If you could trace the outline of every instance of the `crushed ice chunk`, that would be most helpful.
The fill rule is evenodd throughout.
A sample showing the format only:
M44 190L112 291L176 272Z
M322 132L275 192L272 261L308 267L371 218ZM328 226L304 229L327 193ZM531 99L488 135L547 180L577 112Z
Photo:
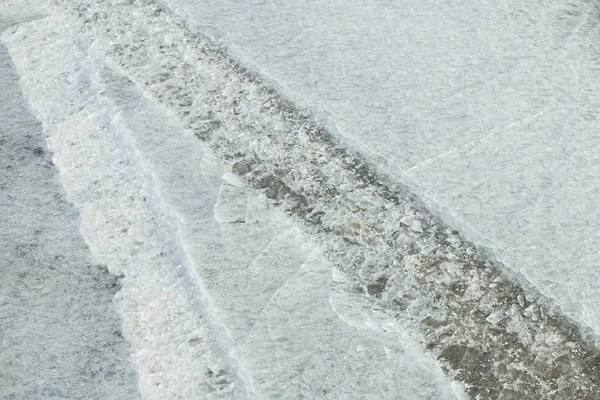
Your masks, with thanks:
M223 178L225 181L233 186L241 188L241 187L245 187L245 182L238 176L230 172L226 172L223 176Z
M500 310L502 311L498 311L491 314L486 318L486 321L494 325L498 323L504 319L504 311Z
M534 321L537 321L538 319L537 313L538 309L536 305L534 304L532 304L524 310L523 314L529 317Z
M415 220L410 227L410 229L416 232L423 232L422 224L421 221L417 220Z
M523 295L521 294L520 293L517 297L518 302L521 307L524 307L525 302L524 301Z
M546 344L553 346L561 342L561 336L555 332L550 333L545 339Z
M454 248L459 248L462 244L461 240L458 237L454 236L453 237L449 237L446 241Z
M454 276L458 274L462 267L460 264L453 262L444 262L443 264L442 262L442 267L446 269L448 273Z
M410 215L405 215L404 217L400 219L400 222L405 225L410 226L411 226L414 220L414 216Z

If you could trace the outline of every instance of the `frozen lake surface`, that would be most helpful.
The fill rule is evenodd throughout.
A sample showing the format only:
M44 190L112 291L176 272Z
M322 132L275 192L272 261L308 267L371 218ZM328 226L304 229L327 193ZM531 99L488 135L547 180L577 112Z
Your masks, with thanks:
M600 221L594 195L598 188L596 59L594 36L599 19L594 4L549 2L534 5L454 2L444 4L399 2L258 2L167 0L65 0L44 8L13 0L0 4L5 20L0 45L5 46L2 88L8 99L5 121L30 121L5 123L7 140L20 140L22 126L36 126L39 142L44 137L61 181L43 163L48 153L19 154L20 148L4 145L0 151L23 164L15 190L23 200L6 202L7 223L0 226L0 237L16 250L6 260L24 258L23 271L38 264L33 248L21 245L16 234L47 235L37 241L77 259L85 257L107 267L101 279L124 276L114 300L118 314L110 314L108 301L116 290L76 289L66 301L85 304L96 316L74 325L98 341L111 339L92 326L120 326L123 336L107 352L113 379L98 383L97 390L115 395L159 399L329 398L334 399L597 399L600 394L600 356L593 344L599 325L595 256ZM74 243L19 225L16 218L32 208L69 234ZM28 369L15 369L10 381L13 398L27 398L18 383L33 379ZM9 303L10 323L27 331L34 324ZM50 333L63 318L45 310L39 324ZM490 261L483 250L466 241L465 237L492 250L503 265ZM42 279L40 299L62 286ZM60 189L68 202L43 203ZM86 363L85 371L105 370L103 361ZM55 186L39 185L42 166ZM16 272L12 282L21 286L29 275ZM79 375L65 366L59 371L74 380ZM131 385L133 367L137 375L137 388ZM32 337L33 350L44 345ZM421 197L432 212L407 187Z
M0 172L0 366L0 397L4 399L139 399L135 371L128 345L121 332L121 319L111 300L120 287L119 278L112 275L91 255L79 232L80 220L76 209L68 202L45 142L41 124L33 115L21 91L19 80L6 47L0 43ZM6 28L17 21L6 14L0 14L0 26Z

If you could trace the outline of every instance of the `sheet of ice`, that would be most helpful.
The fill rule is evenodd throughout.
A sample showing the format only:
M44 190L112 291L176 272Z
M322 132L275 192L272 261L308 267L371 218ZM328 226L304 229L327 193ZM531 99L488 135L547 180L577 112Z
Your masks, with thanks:
M41 124L36 120L22 94L18 78L5 46L0 44L0 156L0 363L0 399L90 399L95 398L121 400L139 398L135 368L130 356L130 347L121 334L121 321L112 299L119 286L119 278L112 275L92 256L79 232L79 214L67 200L44 140Z
M7 28L16 24L25 22L34 19L42 17L48 13L48 5L46 1L32 0L2 0L0 3L0 32L4 31Z
M457 397L450 384L440 391L439 382L443 381L441 371L434 367L433 358L424 357L420 348L402 336L402 332L385 333L362 324L360 318L351 317L348 324L332 307L330 296L330 287L332 279L332 267L318 254L309 257L295 275L272 298L240 349L253 376L252 384L262 388L262 398L314 398L318 397L364 399L452 399Z
M81 209L83 234L94 253L114 272L123 272L126 277L117 301L138 367L142 394L149 398L195 398L203 393L209 398L282 398L281 393L334 398L359 398L450 399L458 394L433 357L425 355L420 346L405 338L400 330L385 334L361 323L361 317L341 317L329 301L332 268L320 258L318 247L301 234L291 221L267 206L264 195L249 189L181 127L178 121L162 107L143 97L132 82L84 52L97 53L75 34L78 28L58 15L20 26L3 36L16 63L29 101L44 123L44 129L70 200Z
M161 0L187 17L192 25L229 45L231 53L270 79L284 94L329 120L329 126L362 149L381 168L409 184L451 223L461 227L471 239L492 247L506 264L523 275L543 293L556 300L570 317L600 333L600 314L594 305L600 292L600 283L595 278L600 270L595 255L599 243L600 213L594 198L600 184L596 155L600 149L598 137L600 50L597 39L600 29L600 9L596 2L553 0L532 3L458 0L442 3L431 1L305 1Z
M557 300L567 313L592 327L596 332L600 332L600 291L598 253L600 246L600 208L597 200L600 190L600 136L596 119L577 118L566 106L541 119L508 130L505 135L487 138L476 144L466 146L429 162L421 164L408 173L425 188L425 192L435 203L442 204L463 221L471 226L490 241L499 259L519 270L546 295Z

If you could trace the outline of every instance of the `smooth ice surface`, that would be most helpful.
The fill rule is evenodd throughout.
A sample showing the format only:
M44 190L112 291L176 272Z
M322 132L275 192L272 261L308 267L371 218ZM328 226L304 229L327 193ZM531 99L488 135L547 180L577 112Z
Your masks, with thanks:
M231 53L267 77L289 97L327 119L329 126L358 146L386 171L411 185L450 222L463 228L470 238L491 247L502 261L523 275L544 294L555 299L572 318L600 333L600 288L597 249L600 243L600 211L596 199L600 184L598 170L600 93L598 86L600 71L600 8L596 2L552 0L526 3L518 1L419 1L306 1L162 0L188 18L194 26L229 45Z
M365 315L349 315L339 310L349 299L330 297L333 270L313 243L287 218L268 206L265 195L248 188L161 106L145 98L135 85L110 65L104 65L101 52L76 33L79 27L58 15L22 25L2 35L20 74L29 102L41 120L69 199L80 209L83 234L94 254L114 272L125 274L124 285L116 300L124 321L125 334L132 344L142 395L147 398L289 398L293 396L343 398L453 399L462 392L444 374L435 359L405 335L400 327L386 333L364 322Z
M44 141L41 124L35 119L22 95L18 77L5 46L0 46L0 168L0 399L107 399L122 400L139 398L135 368L130 356L130 347L121 334L121 320L111 300L119 286L119 281L94 259L79 232L79 216L74 206L67 202L58 174Z

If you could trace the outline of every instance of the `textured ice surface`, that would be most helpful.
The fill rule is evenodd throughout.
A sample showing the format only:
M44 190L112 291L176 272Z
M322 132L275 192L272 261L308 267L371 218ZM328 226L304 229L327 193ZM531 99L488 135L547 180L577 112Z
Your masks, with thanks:
M58 15L19 26L3 35L17 66L28 99L41 120L70 201L80 209L83 235L96 256L113 271L125 274L123 289L118 294L118 307L123 316L126 336L131 340L143 396L150 398L263 398L324 397L337 398L453 399L462 391L451 383L433 357L404 335L400 326L388 333L364 324L364 316L349 315L339 308L348 300L341 297L329 299L333 269L320 254L319 247L278 211L267 206L266 196L246 186L181 126L167 110L142 96L134 84L87 53L96 54L94 47L71 30L79 28Z
M107 399L122 400L139 398L135 368L130 356L130 347L121 334L121 320L112 302L113 296L120 286L118 278L112 275L92 257L79 232L80 221L76 209L67 202L58 174L45 144L41 125L33 116L21 92L19 81L6 48L0 45L0 178L0 399Z
M327 258L335 266L330 297L332 306L340 318L351 326L395 333L398 324L434 354L452 377L468 382L468 394L481 398L566 398L597 399L600 392L597 351L582 341L577 328L566 322L533 293L525 296L522 289L506 280L472 245L459 239L454 231L436 219L404 189L375 174L360 155L342 146L327 132L314 124L307 115L282 99L202 35L195 35L171 13L150 1L102 0L74 1L67 3L74 7L69 23L88 38L87 48L96 56L131 79L145 95L159 102L184 123L186 130L212 149L239 177L226 172L222 177L232 186L259 189L270 206L289 214L294 222L326 249ZM223 221L239 212L244 202L233 201L230 209L219 209L216 217ZM295 366L299 370L312 359L304 358ZM505 317L499 321L491 315L502 311Z
M600 53L597 37L600 32L600 9L596 2L551 0L539 2L453 1L441 3L433 1L330 1L310 0L301 2L212 0L165 0L161 1L182 13L200 30L229 43L231 53L269 78L289 97L328 118L330 126L357 145L387 172L409 183L450 222L462 227L469 237L494 249L501 260L522 274L544 294L556 300L570 317L600 333L598 266L596 254L600 243L600 212L596 199L600 184L597 155L600 151L598 132Z
M118 292L116 301L124 321L124 335L131 341L141 391L144 398L194 398L216 392L230 393L231 381L227 375L218 343L200 312L194 295L195 287L185 278L184 255L179 247L173 224L173 217L161 207L159 194L155 190L150 174L142 159L138 159L130 138L113 121L117 113L109 98L100 94L104 92L99 71L74 38L69 36L65 19L50 17L25 24L5 32L3 37L11 48L11 55L18 66L23 87L34 110L42 121L48 144L54 154L53 160L60 170L62 182L69 200L78 207L81 215L81 230L94 255L114 273L124 273L123 288ZM167 118L162 127L169 127Z
M30 0L2 0L0 3L0 32L13 25L24 22L44 16L48 10L48 5L46 1Z

